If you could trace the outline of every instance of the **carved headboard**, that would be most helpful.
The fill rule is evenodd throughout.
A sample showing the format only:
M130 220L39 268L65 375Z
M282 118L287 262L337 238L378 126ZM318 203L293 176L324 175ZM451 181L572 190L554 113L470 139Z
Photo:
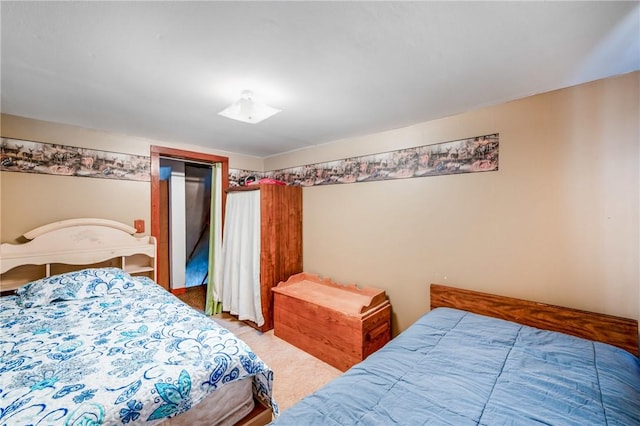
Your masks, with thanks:
M119 267L132 274L144 274L155 280L156 262L156 239L150 236L136 237L134 228L116 221L92 218L81 218L61 221L42 226L24 234L24 237L30 241L23 244L0 243L0 291L13 290L30 281L58 273L81 269L87 267L114 266Z

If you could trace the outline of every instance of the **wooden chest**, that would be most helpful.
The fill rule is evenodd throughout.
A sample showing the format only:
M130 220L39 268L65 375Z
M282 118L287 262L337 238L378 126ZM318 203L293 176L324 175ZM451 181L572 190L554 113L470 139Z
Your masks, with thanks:
M293 276L272 289L274 296L274 331L275 335L322 360L339 369L345 371L386 344L391 339L391 306L383 290L372 288L359 288L354 285L343 286L311 274L301 273Z

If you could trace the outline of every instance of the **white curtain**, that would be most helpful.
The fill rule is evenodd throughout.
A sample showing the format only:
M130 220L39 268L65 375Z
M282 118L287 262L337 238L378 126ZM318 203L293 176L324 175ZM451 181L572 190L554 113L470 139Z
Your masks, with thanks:
M220 162L212 165L211 194L211 198L209 226L209 254L207 278L208 276L205 313L209 315L221 313L221 272L222 222L222 167Z
M237 316L241 320L249 320L254 322L259 326L264 325L264 318L262 314L260 290L260 190L251 190L250 191L230 192L227 197L222 254L222 298L223 310Z

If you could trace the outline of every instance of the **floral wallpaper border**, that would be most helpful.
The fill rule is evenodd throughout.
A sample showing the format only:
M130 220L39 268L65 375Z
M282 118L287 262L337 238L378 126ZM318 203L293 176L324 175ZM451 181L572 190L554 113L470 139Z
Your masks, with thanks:
M486 135L382 153L344 159L265 172L259 172L236 169L229 169L229 186L241 186L246 179L255 180L263 178L270 178L285 182L290 185L309 186L352 183L456 174L498 171L499 133Z
M33 173L115 179L143 181L150 181L150 157L133 155L106 151L16 139L6 138L0 138L0 171Z

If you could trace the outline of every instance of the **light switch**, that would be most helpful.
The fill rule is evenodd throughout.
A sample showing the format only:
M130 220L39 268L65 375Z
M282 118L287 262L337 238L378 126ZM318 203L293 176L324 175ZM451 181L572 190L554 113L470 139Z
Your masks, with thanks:
M134 221L134 228L135 228L137 233L144 233L145 231L145 221L142 219L137 219L135 220Z

